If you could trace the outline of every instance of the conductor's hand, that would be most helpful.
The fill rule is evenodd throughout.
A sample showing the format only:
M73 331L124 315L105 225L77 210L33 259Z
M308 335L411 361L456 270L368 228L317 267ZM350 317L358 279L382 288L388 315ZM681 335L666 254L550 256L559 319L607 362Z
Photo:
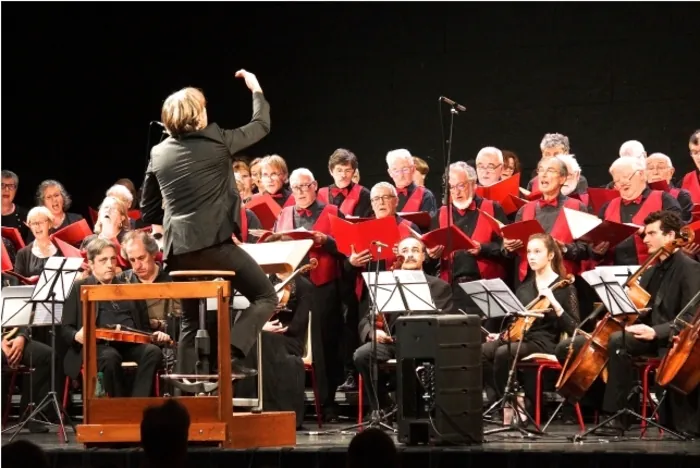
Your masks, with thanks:
M82 326L81 329L75 334L74 339L77 342L82 345L84 344L84 329Z
M523 247L523 243L521 240L517 239L505 239L504 237L503 241L503 245L505 249L509 252L513 252Z
M252 93L258 92L262 93L262 88L261 88L257 78L254 74L247 71L242 69L235 73L235 78L244 78L246 85Z
M351 254L349 258L349 262L355 267L360 268L366 265L371 259L371 254L369 249L366 249L360 252L359 253L355 251L354 244L351 247Z
M153 338L155 342L160 343L166 342L170 341L170 336L166 333L159 331L157 331L153 333Z
M376 341L379 343L386 343L384 344L392 343L393 341L392 337L388 335L382 330L376 330Z

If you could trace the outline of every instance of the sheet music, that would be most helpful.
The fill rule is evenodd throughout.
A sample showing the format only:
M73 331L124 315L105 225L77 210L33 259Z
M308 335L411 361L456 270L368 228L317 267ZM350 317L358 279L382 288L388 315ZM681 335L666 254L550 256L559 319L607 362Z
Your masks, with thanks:
M638 312L618 281L618 279L612 271L604 269L600 271L596 269L582 273L581 277L591 285L607 310L614 316L636 313Z
M301 240L252 244L245 243L240 245L261 267L267 273L283 271L291 272L297 269L300 264L306 256L313 245L313 240L309 239ZM285 265L284 269L277 268L275 267Z
M51 308L52 306L50 302L41 302L36 304L36 308L32 325L37 326L48 326L52 325L52 313ZM54 303L55 321L56 325L60 325L62 320L63 304L61 303Z
M74 282L82 266L83 262L83 258L49 257L47 261L36 285L31 299L36 302L43 302L50 301L52 291L54 294L54 301L64 303L71 290Z
M26 326L31 323L31 318L32 304L27 302L31 297L34 286L9 286L2 289L2 306L1 311L2 315L1 319L2 327L11 327Z
M620 266L600 266L595 268L595 271L599 272L602 271L607 271L612 273L618 281L618 282L622 287L626 283L627 279L635 273L640 267L640 265L631 265L627 266L624 265Z
M419 270L393 270L393 275L399 282L403 288L404 296L406 300L406 304L409 311L435 311L436 307L432 297L429 285L423 271Z
M495 279L483 280L459 284L460 287L469 295L485 316L491 318L502 317L510 313L517 312L524 312L525 308L515 295L499 277Z

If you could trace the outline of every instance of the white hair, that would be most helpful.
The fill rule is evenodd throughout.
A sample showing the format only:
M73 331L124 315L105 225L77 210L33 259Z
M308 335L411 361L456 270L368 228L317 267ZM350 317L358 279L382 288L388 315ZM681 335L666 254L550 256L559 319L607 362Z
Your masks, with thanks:
M493 147L483 147L478 153L475 160L478 163L480 159L486 156L494 155L498 158L499 164L503 164L504 160L503 159L503 155L500 149Z
M645 148L642 143L636 140L629 140L622 144L619 150L619 157L632 157L643 160L646 156Z
M657 153L650 154L647 158L647 160L651 158L656 158L660 159L664 161L668 164L670 168L674 167L671 158L666 155L662 153Z
M296 168L291 174L289 178L291 184L294 179L298 179L301 176L305 176L311 179L312 182L315 181L314 175L313 174L309 169L305 168Z
M571 154L562 154L555 157L561 160L567 167L568 173L571 174L577 173L581 173L581 168L575 157L575 155Z
M460 171L466 174L467 178L471 183L477 181L477 174L474 168L463 161L459 161L454 163L450 164L449 170L450 172L455 171Z
M379 182L373 186L370 192L370 197L373 197L377 190L384 188L390 191L392 195L396 197L397 196L397 192L395 186L387 182Z
M29 211L27 215L26 222L29 223L34 219L40 216L45 216L52 224L54 221L54 217L50 210L44 206L36 206Z
M640 170L645 170L646 168L645 160L629 157L620 157L612 163L609 169L610 175L615 169L626 168L630 168L635 171Z
M552 148L560 146L564 148L568 152L570 148L569 138L565 135L558 133L546 133L541 141L540 146L541 152L547 148Z
M123 199L128 201L129 207L133 202L133 196L130 190L126 187L120 184L115 184L107 190L105 195L108 197L113 197L121 200Z
M410 152L406 149L395 149L397 150L392 150L388 152L386 156L386 160L387 166L391 167L394 162L398 160L404 160L411 165L415 165L413 158Z

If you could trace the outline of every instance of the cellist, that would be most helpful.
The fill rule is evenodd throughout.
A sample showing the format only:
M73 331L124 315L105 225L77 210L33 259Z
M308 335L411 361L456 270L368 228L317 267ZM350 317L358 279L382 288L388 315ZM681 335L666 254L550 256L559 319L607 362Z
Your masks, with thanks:
M561 250L556 240L549 234L533 234L527 243L527 263L534 273L516 290L516 296L526 306L539 297L548 299L550 311L541 318L537 318L524 336L517 359L535 353L552 353L562 332L573 333L577 325L579 317L578 304L575 288L572 283L553 290L553 286L565 279L568 274L565 267ZM508 333L499 334L491 333L482 347L483 385L495 391L497 398L503 395L511 366L511 360L518 349L517 342L507 343ZM509 425L512 421L504 419L504 425ZM519 403L523 406L524 400L519 397ZM519 415L524 421L525 415Z
M627 326L624 341L622 331L611 333L608 345L608 379L602 404L602 411L610 416L630 404L628 397L636 379L634 374L638 372L630 358L663 354L671 336L671 326L675 317L700 289L700 263L695 262L677 248L669 253L662 253L657 264L644 273L640 280L640 286L651 295L648 304L651 309L650 313L645 314L637 323ZM656 211L647 216L644 221L645 228L644 243L648 250L648 255L652 256L679 237L682 224L680 217L676 212L664 211ZM616 435L629 428L631 421L625 416L610 422L597 433L607 435ZM571 340L564 340L557 347L555 354L561 363L565 362ZM584 336L579 335L574 338L572 360L587 341Z

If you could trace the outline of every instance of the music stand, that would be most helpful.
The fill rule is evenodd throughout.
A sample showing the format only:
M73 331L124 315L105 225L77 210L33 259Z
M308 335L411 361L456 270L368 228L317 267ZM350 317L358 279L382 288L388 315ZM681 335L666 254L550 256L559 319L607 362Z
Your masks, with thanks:
M390 271L363 272L362 276L367 286L370 296L371 304L369 317L370 321L370 385L373 390L376 408L379 408L378 393L378 369L376 331L377 318L379 314L396 314L403 313L409 315L414 312L427 313L437 313L438 311L433 301L428 282L424 272L420 270L396 270ZM388 413L373 412L369 420L337 431L328 431L323 434L346 432L355 429L370 427L377 427L397 432L393 427L385 422L391 416L399 410L395 409Z
M479 308L485 318L494 318L503 317L503 324L507 318L532 317L539 318L543 317L542 313L528 311L522 304L515 295L501 279L492 279L461 283L460 286ZM515 414L510 425L485 431L485 435L512 431L516 431L525 436L543 435L542 431L534 419L518 401L516 392L519 386L516 369L520 350L525 334L524 332L518 341L515 356L512 362L503 396L486 410L482 416L486 417L496 409L505 410L506 406L511 408ZM520 413L525 414L527 420L533 424L535 431L526 430L520 417ZM509 356L514 356L512 352L512 342L510 338L510 326L508 326L506 340Z
M594 289L606 308L615 319L622 317L622 323L627 323L626 317L641 314L627 295L615 274L610 270L586 271L581 275ZM688 438L658 423L654 419L645 417L625 406L613 415L586 431L573 437L574 442L580 441L609 422L623 415L629 415L640 421L644 421L648 424L667 432L681 440L688 440ZM622 345L621 354L626 354L626 331L622 328ZM627 401L639 390L635 386L627 397Z
M83 258L49 257L30 298L27 302L35 305L34 323L46 324L47 319L51 326L51 379L50 390L29 416L20 425L10 439L10 443L31 419L42 412L44 408L53 406L58 418L59 433L64 443L68 442L67 435L65 430L64 419L74 427L70 418L58 401L55 384L56 367L56 326L57 320L56 305L65 303L83 263Z

